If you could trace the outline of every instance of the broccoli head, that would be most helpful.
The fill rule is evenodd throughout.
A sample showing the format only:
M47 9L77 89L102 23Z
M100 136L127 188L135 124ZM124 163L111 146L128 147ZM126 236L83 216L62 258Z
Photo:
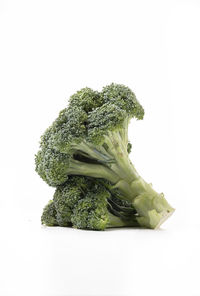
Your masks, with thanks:
M94 91L89 88L84 88L79 91L70 97L68 107L61 111L58 117L46 131L41 138L40 149L35 158L36 166L36 170L43 180L51 186L58 187L64 185L72 175L89 177L95 179L104 179L104 186L114 193L117 192L118 197L122 200L130 203L137 213L137 221L142 227L157 228L173 213L174 209L169 205L164 197L163 193L159 194L139 175L129 157L131 145L128 139L128 127L129 123L132 118L139 120L143 119L144 113L144 109L138 101L134 93L126 86L113 83L103 88L101 92ZM89 202L82 202L83 209L89 207ZM78 217L79 208L77 206L76 211L76 216ZM69 222L66 220L63 225Z

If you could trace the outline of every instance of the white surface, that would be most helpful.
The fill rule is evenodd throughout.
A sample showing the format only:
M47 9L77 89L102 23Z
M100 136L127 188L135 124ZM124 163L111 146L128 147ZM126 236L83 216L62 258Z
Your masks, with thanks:
M40 295L49 296L80 295L89 296L114 295L118 296L125 295L151 295L155 296L182 295L199 295L199 273L200 269L199 250L199 228L194 226L177 227L173 220L169 221L162 230L121 229L102 232L85 231L65 228L45 228L28 217L21 219L21 224L8 227L3 236L3 245L1 263L3 270L1 277L1 295Z
M199 211L200 207L199 188L200 147L199 132L200 86L199 88L200 50L200 5L199 1L161 1L129 1L125 0L77 1L48 0L21 1L0 1L0 129L1 134L0 157L0 177L1 183L0 206L0 295L5 296L27 295L48 296L145 296L169 295L200 296L199 278L200 270L200 226ZM40 216L43 207L52 196L54 190L46 185L34 171L34 154L37 152L39 137L66 104L67 98L77 90L86 86L98 89L111 82L124 83L134 90L146 112L144 121L131 122L129 134L133 147L131 158L139 172L148 182L152 182L157 191L164 192L167 199L176 210L173 216L157 231L132 229L97 232L57 228L45 228L40 225Z

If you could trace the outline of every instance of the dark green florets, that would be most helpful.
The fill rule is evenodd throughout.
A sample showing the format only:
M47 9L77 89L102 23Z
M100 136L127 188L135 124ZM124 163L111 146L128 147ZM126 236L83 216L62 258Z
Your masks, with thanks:
M50 147L55 150L59 152L69 154L72 148L72 144L76 144L81 142L86 136L86 128L85 123L87 120L87 114L79 107L71 107L61 111L58 118L53 122L52 126L48 129L46 131L42 137L41 142L41 148L46 148Z
M144 114L144 110L136 98L135 94L131 91L131 89L125 86L120 84L116 84L112 83L112 84L107 86L102 89L101 96L102 96L105 103L109 103L117 106L121 109L126 111L127 115L128 113L130 117L135 117L138 119L143 119Z
M66 226L71 225L71 217L73 214L74 209L77 205L78 201L82 199L84 196L84 192L87 186L87 181L86 179L82 177L70 176L66 183L64 185L58 186L55 192L53 201L54 201L55 206L57 214L56 217L57 217L57 221L60 226Z
M135 211L129 203L120 200L109 191L104 184L104 180L98 180L91 178L76 176L70 176L65 184L57 187L54 196L53 201L50 201L44 209L42 216L42 223L48 226L72 226L80 229L103 230L109 227L113 227L130 226L134 226L133 222L134 220Z
M56 186L64 184L70 174L82 175L82 171L79 173L79 167L74 160L83 160L83 155L89 163L93 162L100 163L105 159L108 163L113 161L113 156L109 154L106 150L107 145L105 137L110 132L121 130L126 132L128 123L131 117L142 118L144 113L142 106L137 101L133 92L128 88L122 85L112 84L110 86L104 87L101 93L88 88L84 88L70 97L68 108L63 109L59 114L58 118L54 122L45 132L41 138L40 149L35 159L36 165L36 170L43 180L47 182L50 186ZM126 138L124 145L126 145L128 151L131 149ZM89 171L86 175L92 175Z
M88 229L103 230L106 228L109 221L109 213L107 207L107 200L110 196L110 194L105 188L105 187L100 184L93 184L93 186L88 190L87 191L83 199L80 200L74 210L72 217L72 222L74 226L75 227L83 229Z
M117 106L109 103L106 103L89 114L88 119L88 135L89 141L98 145L99 145L104 142L104 136L107 135L108 131L112 131L117 130L122 126L123 122L127 115L125 111Z
M55 129L54 146L58 151L64 153L69 154L73 148L73 145L79 143L85 139L87 131L86 130L86 126L85 124L87 120L87 114L82 109L78 107L72 107L74 108L69 107L65 112L66 119L64 122L60 123L59 121L55 123L56 127Z
M72 225L77 228L86 229L91 229L102 230L106 228L108 221L108 217L107 200L110 196L110 194L102 184L94 181L94 179L75 176L70 176L66 183L58 187L55 192L53 201L56 211L56 217L57 223L61 226L67 226Z
M68 155L58 152L54 149L46 148L48 149L44 149L40 150L36 156L35 160L36 164L36 170L40 176L48 185L53 186L57 186L64 183L67 180L68 176L68 172L69 160Z
M56 226L58 225L56 217L56 211L54 203L51 199L48 204L45 207L43 211L43 213L41 219L42 224L44 224L48 226Z
M87 113L88 113L95 109L103 104L103 100L99 92L93 90L89 88L84 88L82 89L73 95L71 96L69 101L70 107L79 107L84 111Z
M128 141L127 148L127 152L130 153L132 148L132 144L129 142Z

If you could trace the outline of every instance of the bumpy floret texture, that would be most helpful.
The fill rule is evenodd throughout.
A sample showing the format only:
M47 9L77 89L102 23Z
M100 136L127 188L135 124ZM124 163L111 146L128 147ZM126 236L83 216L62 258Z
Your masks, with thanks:
M144 114L144 110L137 100L134 94L129 88L122 85L112 84L109 86L105 87L101 93L94 91L89 88L85 88L70 97L68 108L61 111L58 117L53 123L45 132L41 138L41 148L36 156L36 170L43 180L47 182L51 186L55 187L64 183L67 179L68 175L78 173L78 171L74 171L75 164L73 163L75 159L81 155L97 161L103 161L103 155L107 162L108 157L103 145L106 147L105 135L110 131L117 130L122 126L124 121L132 117L136 117L138 119L142 119ZM102 154L100 159L100 155L94 153L90 156L89 148L84 146L94 146L100 145L99 150ZM126 142L128 152L130 149L130 143Z
M48 226L71 226L82 229L99 230L103 230L110 227L132 226L136 226L135 211L127 202L120 201L117 197L114 197L104 185L103 179L98 181L91 178L76 176L70 176L64 185L57 187L53 200L51 200L43 210L42 223Z
M43 213L41 219L42 224L44 224L48 226L57 226L58 224L56 217L56 211L55 206L53 200L50 200L48 204L45 207L43 211Z

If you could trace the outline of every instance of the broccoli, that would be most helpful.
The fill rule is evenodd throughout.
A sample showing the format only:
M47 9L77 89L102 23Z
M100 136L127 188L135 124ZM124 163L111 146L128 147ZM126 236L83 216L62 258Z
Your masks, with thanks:
M168 203L164 197L163 193L157 193L138 173L130 160L129 155L131 148L128 138L128 126L131 119L135 118L139 120L143 119L144 113L144 109L136 98L134 93L126 86L113 83L103 88L101 93L85 87L70 97L68 107L61 111L58 117L53 123L45 132L41 138L40 149L35 158L36 166L36 170L43 180L51 186L58 187L67 184L69 178L74 175L93 178L95 183L103 180L103 186L119 199L129 202L136 212L135 218L140 227L157 228L172 214L174 210ZM70 221L76 225L76 218L80 217L81 208L89 207L88 195L85 195L86 201L81 203L75 210L76 216ZM62 220L62 210L60 218L56 218ZM73 190L78 191L79 186ZM101 193L98 199L101 200ZM64 218L63 223L67 223ZM84 217L80 218L84 221Z
M44 210L42 217L42 224L49 226L72 226L75 228L97 230L103 230L107 228L127 226L139 226L136 220L135 212L134 208L127 204L123 205L120 205L121 202L108 191L102 182L96 180L88 177L76 176L69 176L69 177L65 184L58 186L55 192L53 200L48 203Z
M57 222L56 215L56 211L55 206L53 200L50 200L48 204L45 207L43 211L43 213L41 219L42 224L44 224L48 226L55 226L60 225Z

